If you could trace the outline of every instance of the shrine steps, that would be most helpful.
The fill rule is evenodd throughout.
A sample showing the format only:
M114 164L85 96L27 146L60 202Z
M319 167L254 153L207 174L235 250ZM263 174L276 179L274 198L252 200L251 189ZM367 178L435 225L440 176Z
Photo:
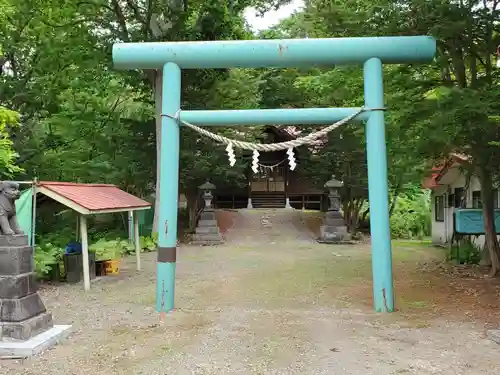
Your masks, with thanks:
M252 192L251 196L253 208L285 208L286 200L284 192Z

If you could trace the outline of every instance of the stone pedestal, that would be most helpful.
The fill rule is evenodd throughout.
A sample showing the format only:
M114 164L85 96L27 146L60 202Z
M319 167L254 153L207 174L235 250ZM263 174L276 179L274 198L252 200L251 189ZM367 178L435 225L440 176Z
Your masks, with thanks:
M43 302L37 292L38 286L34 270L33 253L33 247L28 246L28 235L0 235L0 357L8 357L29 356L30 352L25 350L26 344L33 340L37 342L36 347L43 347L44 342L40 342L40 339L36 340L38 336L54 330L51 313L47 312ZM24 350L23 355L18 355L15 348L20 348ZM54 336L49 334L50 338L53 342ZM54 331L61 331L60 327Z
M344 223L344 220L340 211L330 210L325 215L324 225L320 226L320 236L317 242L324 243L336 243L349 242L351 239L351 235L348 233L347 228Z
M196 232L193 236L193 244L208 246L213 245L218 245L223 243L223 239L220 233L218 225L216 218L215 211L211 208L207 208L200 214L200 219L196 228Z
M28 237L23 235L16 236L0 236L0 323L1 327L0 336L1 340L27 340L53 326L51 314L47 312L45 307L37 291L37 284L33 261L33 248L28 245Z

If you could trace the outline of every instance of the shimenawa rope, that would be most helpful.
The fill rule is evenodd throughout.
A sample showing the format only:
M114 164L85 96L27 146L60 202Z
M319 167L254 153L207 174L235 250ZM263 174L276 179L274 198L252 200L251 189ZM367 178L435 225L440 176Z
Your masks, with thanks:
M258 163L259 151L263 152L267 152L287 150L289 165L291 170L294 170L296 166L293 148L312 143L313 142L346 123L350 121L362 113L368 111L384 110L384 108L365 108L363 107L351 115L324 128L318 131L296 139L288 141L269 144L258 144L249 142L234 140L228 138L208 131L200 127L180 119L180 109L175 115L163 114L161 115L175 120L194 130L198 133L204 135L217 142L227 145L226 150L228 154L230 165L233 167L236 161L233 149L233 146L242 149L253 151L252 166L253 173L258 173L260 163Z
M348 117L339 121L320 130L299 138L293 140L271 144L259 144L235 140L213 133L191 123L181 120L180 119L180 110L175 115L163 114L161 115L173 119L192 129L200 134L204 135L217 142L227 145L231 144L234 147L247 150L266 152L285 150L291 148L295 148L312 142L324 136L337 128L350 121L362 113L368 111L383 110L383 108L365 108L363 107Z

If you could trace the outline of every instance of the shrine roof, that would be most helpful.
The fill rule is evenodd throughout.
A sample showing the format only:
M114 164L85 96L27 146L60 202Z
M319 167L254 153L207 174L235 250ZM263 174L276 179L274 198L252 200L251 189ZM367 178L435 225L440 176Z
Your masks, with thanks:
M59 182L39 181L36 185L37 192L41 193L66 206L84 215L92 214L142 210L149 209L152 204L120 189L117 186L109 184L87 184L81 183Z

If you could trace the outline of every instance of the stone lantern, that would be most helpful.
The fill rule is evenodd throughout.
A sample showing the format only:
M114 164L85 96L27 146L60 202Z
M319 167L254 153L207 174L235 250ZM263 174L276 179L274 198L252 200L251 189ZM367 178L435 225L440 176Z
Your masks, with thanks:
M329 192L328 196L329 200L329 208L325 215L324 223L320 228L320 237L317 242L326 243L339 243L351 240L351 237L347 231L342 214L340 211L341 199L339 190L344 186L342 181L337 180L333 174L332 177L324 186Z
M200 214L196 229L192 243L205 246L216 245L221 244L223 241L218 225L216 213L212 205L213 196L212 192L216 189L216 186L208 181L198 187L202 193L203 201L204 199L205 206Z
M328 189L329 193L328 195L329 201L329 206L328 211L340 211L340 196L339 189L343 187L343 182L335 179L335 175L332 175L332 179L325 183L324 187Z
M213 197L212 193L216 188L216 186L207 180L206 182L198 187L203 193L202 196L204 200L205 204L204 210L211 209L212 207L212 203Z

